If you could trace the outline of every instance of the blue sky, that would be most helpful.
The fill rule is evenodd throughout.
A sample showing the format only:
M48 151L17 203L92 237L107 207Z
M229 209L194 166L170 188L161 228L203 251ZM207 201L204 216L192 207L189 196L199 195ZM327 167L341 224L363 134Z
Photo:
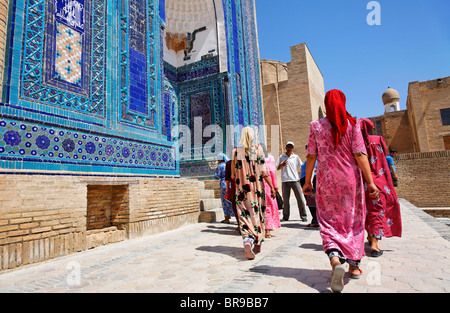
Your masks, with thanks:
M368 26L366 17L371 11L367 9L368 0L255 0L256 4L260 50L261 58L287 62L291 61L290 46L306 43L324 76L325 90L341 89L347 95L347 109L353 115L359 117L381 116L384 112L381 96L388 86L399 91L401 110L405 109L409 82L430 80L450 76L450 0L380 0L381 10L381 26Z

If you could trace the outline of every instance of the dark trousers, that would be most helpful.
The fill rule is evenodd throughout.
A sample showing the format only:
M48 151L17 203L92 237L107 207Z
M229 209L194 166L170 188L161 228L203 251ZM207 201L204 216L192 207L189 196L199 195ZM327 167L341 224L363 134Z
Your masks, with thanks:
M301 219L302 218L306 218L307 216L306 212L305 211L305 204L302 198L302 193L301 189L300 184L297 180L293 182L283 182L282 185L282 192L284 205L283 212L283 216L284 220L289 220L290 212L290 200L291 188L294 192L294 194L297 200L298 207Z
M344 258L339 250L336 249L332 249L325 252L328 256L331 261L332 256L333 257L337 257L340 259L340 263L343 264L346 262L349 264L359 268L361 260L353 260Z
M312 216L312 219L311 224L318 224L318 222L316 212L316 206L309 206L308 204L308 207ZM300 183L302 188L304 187L305 181L306 180L304 176L302 179L301 177ZM315 190L315 176L314 179L313 187ZM306 195L305 198L307 197Z

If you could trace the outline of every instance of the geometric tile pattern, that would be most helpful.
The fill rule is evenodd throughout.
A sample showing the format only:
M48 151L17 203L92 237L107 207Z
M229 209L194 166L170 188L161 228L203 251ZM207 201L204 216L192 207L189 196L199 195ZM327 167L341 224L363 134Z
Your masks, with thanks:
M172 172L177 170L177 160L172 147L134 142L126 138L112 138L92 133L88 133L54 127L44 126L26 122L21 122L0 118L0 164L4 161L25 161L19 166L25 169L44 169L43 164L50 166L57 164L64 166L69 165L81 167L96 167L96 171L107 171L114 168L118 171L148 174L149 170L166 171Z
M225 27L227 38L228 60L228 72L232 96L232 103L230 107L230 111L234 111L234 117L232 123L236 125L263 125L263 120L261 107L262 105L262 99L259 91L261 90L259 79L260 75L259 68L258 45L256 36L254 36L254 26L256 23L254 15L255 10L254 1L246 1L222 0L224 9ZM263 140L264 134L260 134L261 136L260 140Z
M19 92L22 101L18 104L29 109L37 108L32 102L38 102L45 105L38 107L47 113L53 113L55 107L87 114L101 118L105 118L106 92L106 72L107 44L106 35L109 27L106 20L108 3L104 0L78 1L46 0L18 1L15 15L17 15L16 23L20 21L23 25L15 30L23 29L22 65L20 77L21 86ZM67 12L76 15L72 18L58 15L67 5L72 9ZM75 20L79 21L72 27L70 22ZM82 21L82 27L75 27ZM80 57L80 44L82 48ZM23 18L19 12L23 12Z
M163 98L162 93L163 85L162 79L162 73L158 70L162 63L162 50L158 51L160 47L161 34L157 32L159 28L158 9L157 0L121 0L118 8L120 17L120 30L118 34L120 51L120 88L119 92L120 98L120 123L154 132L159 130L158 120L162 118L158 106L162 105Z
M212 124L211 116L212 118L211 109L212 100L211 97L211 91L207 90L209 91L204 91L196 93L191 94L189 98L190 110L190 129L193 130L194 128L194 124L195 118L202 118L202 131L207 127ZM211 138L203 137L202 145L206 144ZM191 131L191 135L192 137L191 142L195 144L194 135L194 131Z
M253 125L262 125L263 121L262 110L257 109L261 102L262 104L261 93L250 91L261 90L260 81L260 72L259 65L258 48L256 40L253 35L254 33L255 18L254 13L255 8L253 1L242 1L243 21L244 19L243 27L243 31L245 39L245 47L244 51L247 68L246 72L248 85L249 113L249 123ZM261 142L265 140L260 137ZM264 134L260 134L262 137Z
M72 29L61 23L57 22L56 25L56 34L55 73L56 77L73 84L81 85L82 73L82 34Z

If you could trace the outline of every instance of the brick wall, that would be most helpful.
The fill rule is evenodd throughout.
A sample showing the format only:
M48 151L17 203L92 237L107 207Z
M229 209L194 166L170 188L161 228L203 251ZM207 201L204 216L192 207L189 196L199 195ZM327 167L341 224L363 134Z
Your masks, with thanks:
M424 209L423 211L432 216L436 218L450 218L450 209L446 208L440 208L442 209L436 208L426 208L428 209Z
M434 152L403 154L397 156L395 163L399 178L399 185L397 189L399 197L404 198L419 207L450 207L450 151L440 151Z
M323 100L325 95L323 77L306 44L301 44L291 47L291 54L292 60L287 65L288 77L285 73L283 63L275 61L266 60L262 62L263 90L264 122L268 126L267 143L268 151L273 154L275 158L284 153L286 141L293 141L296 145L296 152L303 160L306 152L304 148L308 141L311 122L319 118L319 109L325 112ZM273 146L272 140L280 140L281 138L277 135L281 135L283 142L279 143L278 152ZM273 134L271 126L281 126L281 134L277 133ZM278 72L278 86L276 78L277 70ZM278 129L275 127L274 131Z
M409 113L410 125L412 126L414 139L416 146L416 151L428 152L429 151L438 151L446 149L443 136L450 134L450 125L443 125L440 109L446 109L450 107L450 77L443 78L420 82L410 82L408 89L407 108Z
M130 238L162 232L175 229L183 225L197 223L200 214L199 207L199 200L198 181L186 179L172 179L157 178L150 180L145 180L138 184L130 186L130 218L128 231Z
M6 37L8 17L8 12L9 0L0 0L0 101L1 103L2 95L2 89L4 68L5 56L6 48L5 50Z
M414 142L412 134L412 129L410 125L408 117L408 112L405 110L401 110L403 111L391 112L384 114L384 123L383 136L385 140L388 147L396 150L400 153L414 153Z
M0 270L15 268L22 265L34 263L120 241L148 234L170 230L188 224L197 223L199 215L199 201L198 182L194 180L171 178L135 178L40 175L7 175L0 172Z

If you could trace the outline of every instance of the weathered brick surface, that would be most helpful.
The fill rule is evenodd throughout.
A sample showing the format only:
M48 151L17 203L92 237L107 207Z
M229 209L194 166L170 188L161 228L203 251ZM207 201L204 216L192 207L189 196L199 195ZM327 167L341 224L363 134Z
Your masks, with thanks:
M430 209L424 209L424 212L436 218L450 218L450 209L446 208L432 208Z
M440 151L436 152L419 153L405 154L401 154L396 158L395 163L399 178L399 185L397 189L399 197L404 198L419 207L450 207L450 151Z
M0 270L12 268L82 251L103 245L121 241L151 233L155 233L173 229L188 224L197 223L199 215L199 202L198 181L175 178L140 178L98 177L39 175L5 175L0 172Z
M304 147L308 140L311 122L322 117L325 110L323 101L325 94L323 77L306 44L291 46L292 61L288 63L284 63L277 61L261 60L263 91L264 121L267 126L267 148L276 158L284 152L286 141L293 141L296 145L296 152L303 160L305 152Z
M124 226L128 221L129 207L129 194L127 185L88 185L87 202L87 229L100 229L114 226L122 230Z
M444 138L450 135L450 126L443 123L440 110L449 108L450 98L450 76L445 78L435 79L427 81L417 82L410 82L408 89L407 108L412 130L411 135L413 136L415 145L415 151L429 152L434 151L446 150Z

